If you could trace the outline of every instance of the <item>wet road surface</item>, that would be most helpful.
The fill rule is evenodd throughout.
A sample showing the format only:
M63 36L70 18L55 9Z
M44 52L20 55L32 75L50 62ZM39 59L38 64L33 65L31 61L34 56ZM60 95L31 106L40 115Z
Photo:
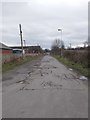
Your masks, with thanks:
M2 107L2 112L3 118L87 118L88 116L88 85L86 84L81 80L79 80L79 75L72 70L71 70L67 68L56 60L56 59L48 55L45 55L41 61L34 62L36 63L32 65L28 63L26 64L22 67L12 71L4 75L3 76L3 91L2 102L3 100Z

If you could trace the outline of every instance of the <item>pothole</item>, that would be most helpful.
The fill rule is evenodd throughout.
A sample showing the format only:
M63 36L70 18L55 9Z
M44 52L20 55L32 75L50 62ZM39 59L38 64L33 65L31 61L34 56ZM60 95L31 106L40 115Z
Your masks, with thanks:
M16 83L25 84L30 84L28 81L24 80L19 80L21 81L17 81Z
M51 81L45 82L45 80L42 84L41 82L41 86L46 87L56 88L60 88L64 85L60 84L57 84Z
M79 79L82 80L88 80L88 78L84 76L80 76Z

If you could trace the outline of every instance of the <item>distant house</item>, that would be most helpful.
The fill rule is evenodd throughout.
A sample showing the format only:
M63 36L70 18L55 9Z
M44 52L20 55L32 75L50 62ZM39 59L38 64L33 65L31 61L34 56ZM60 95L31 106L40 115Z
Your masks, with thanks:
M0 62L4 63L7 62L11 61L12 57L12 52L13 52L11 48L2 43L0 43Z
M13 59L17 59L21 57L22 57L22 49L12 49L13 51Z
M39 46L24 46L23 48L26 54L31 53L31 54L34 53L32 54L37 53L41 53L42 51L41 47ZM9 48L16 49L22 49L21 46L13 46Z

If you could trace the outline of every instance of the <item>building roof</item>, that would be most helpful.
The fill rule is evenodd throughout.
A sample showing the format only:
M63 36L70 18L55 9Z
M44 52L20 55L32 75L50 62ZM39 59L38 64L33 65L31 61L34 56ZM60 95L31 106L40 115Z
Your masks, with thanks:
M6 49L10 50L11 48L0 42L0 49Z
M42 48L39 46L23 46L24 50L26 48L34 48L32 49L37 48ZM9 48L16 49L22 49L22 47L20 46L12 46Z
M41 52L42 50L43 49L39 46L23 46L23 49L29 52ZM20 46L13 46L9 48L16 49L22 49L22 47Z

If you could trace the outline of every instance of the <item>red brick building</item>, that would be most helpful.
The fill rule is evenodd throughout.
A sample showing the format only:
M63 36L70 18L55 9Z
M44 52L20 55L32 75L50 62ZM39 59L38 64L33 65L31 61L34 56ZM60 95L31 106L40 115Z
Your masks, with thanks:
M7 62L11 61L12 59L12 49L5 45L1 43L0 44L0 62L4 63Z

